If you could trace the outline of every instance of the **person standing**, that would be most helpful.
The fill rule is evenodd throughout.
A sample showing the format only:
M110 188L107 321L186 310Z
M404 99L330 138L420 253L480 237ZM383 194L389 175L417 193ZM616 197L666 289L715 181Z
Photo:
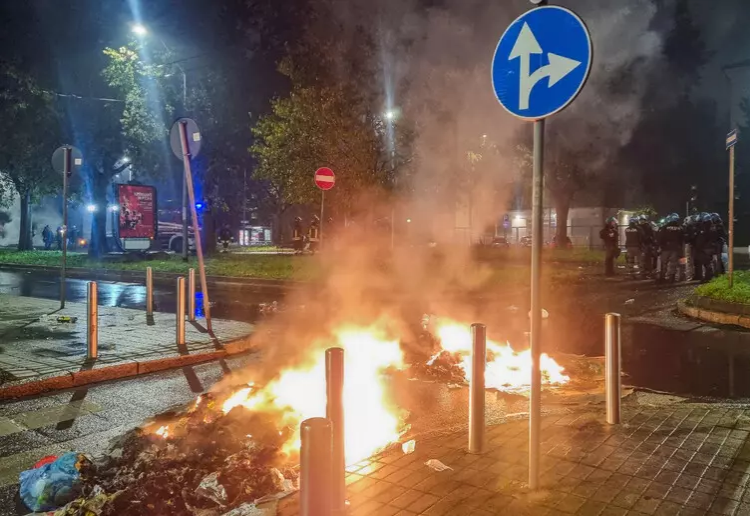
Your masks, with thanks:
M42 231L42 236L45 250L50 250L52 245L53 239L52 232L49 225L45 225Z
M293 226L293 233L292 237L293 247L295 254L301 254L304 249L304 241L302 223L302 218L299 216L295 218Z
M626 264L627 264L628 272L631 278L635 278L637 274L636 269L636 265L640 269L643 265L640 256L643 243L642 240L642 234L638 226L639 218L640 217L636 216L630 219L628 226L625 230Z
M611 277L615 275L614 263L619 255L618 225L615 217L610 217L605 223L604 227L600 232L600 237L604 243L605 251L605 275Z
M311 253L315 253L319 249L320 231L320 218L316 215L314 215L309 226L308 230L309 248Z
M711 216L707 213L701 213L696 240L696 247L697 259L703 271L702 282L710 281L714 275L714 263L713 256L715 233L712 229Z
M679 217L676 213L672 213L667 218L659 233L659 242L661 250L661 264L658 281L664 281L666 273L666 278L670 283L674 282L682 253L684 252L684 230Z

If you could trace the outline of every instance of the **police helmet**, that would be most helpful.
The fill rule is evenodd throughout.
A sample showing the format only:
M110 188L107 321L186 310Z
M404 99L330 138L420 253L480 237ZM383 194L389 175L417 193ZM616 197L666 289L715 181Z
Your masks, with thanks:
M635 216L629 219L629 227L634 227L638 224L639 220L638 216Z
M641 214L639 217L639 222L642 223L648 223L649 221L649 216L646 214Z
M606 221L606 225L617 225L617 218L613 216L610 216Z
M295 222L302 222L302 218L300 216L296 216L298 217L295 217Z
M708 213L704 212L700 215L702 223L703 222L711 222L711 217Z
M720 223L722 222L720 217L718 213L713 213L712 212L711 217L712 222L716 223Z

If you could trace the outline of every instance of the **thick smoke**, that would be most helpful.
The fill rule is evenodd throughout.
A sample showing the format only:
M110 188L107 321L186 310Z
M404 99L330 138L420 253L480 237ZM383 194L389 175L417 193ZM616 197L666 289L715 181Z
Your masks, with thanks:
M61 217L58 209L53 206L53 200L45 198L41 203L32 206L32 228L34 232L33 243L34 246L42 246L43 242L41 234L45 225L49 225L53 232L61 223ZM7 208L3 208L0 212L6 212L8 217L8 222L3 225L3 230L0 234L0 247L15 246L18 244L20 231L20 196L16 193L13 197L13 201Z
M261 325L255 337L271 350L253 380L261 380L283 368L319 358L334 329L351 324L367 327L378 322L391 336L407 340L422 311L435 311L469 323L474 318L491 322L501 308L486 300L480 309L470 302L466 294L486 281L493 272L473 260L468 240L459 238L453 228L465 223L467 203L471 208L469 218L475 237L504 213L514 182L520 179L513 153L520 132L530 132L530 125L511 118L499 105L491 88L490 67L497 41L508 23L529 6L525 1L503 2L452 0L426 10L415 0L351 0L337 13L342 26L341 41L364 36L360 31L369 30L372 41L378 42L379 76L371 82L382 85L383 109L397 108L413 129L415 160L400 172L399 180L410 181L412 195L395 212L411 219L408 235L400 233L394 254L390 250L390 232L378 233L358 225L339 230L318 264L326 273L325 285L299 289L288 297L290 310ZM648 29L655 10L648 0L633 0L625 8L620 0L590 0L573 6L588 23L595 39L596 55L590 83L576 103L558 122L566 127L564 144L588 146L594 138L605 145L600 154L609 154L627 143L638 120L638 112L647 85L645 77L660 57L660 37ZM436 249L425 245L430 237L439 243ZM371 199L365 195L357 205L366 206Z

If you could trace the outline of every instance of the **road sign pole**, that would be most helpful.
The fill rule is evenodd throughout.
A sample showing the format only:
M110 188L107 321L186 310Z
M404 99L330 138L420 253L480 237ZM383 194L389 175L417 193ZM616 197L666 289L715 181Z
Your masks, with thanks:
M203 303L203 308L206 319L207 330L212 333L212 327L210 311L209 293L207 287L203 253L201 242L201 236L198 225L198 220L193 186L191 165L190 163L191 157L187 133L187 121L180 121L179 125L180 139L183 156L184 169L194 230L194 239L199 265Z
M734 206L735 196L734 192L735 174L735 147L733 144L729 150L729 210L728 233L728 284L731 289L733 286L734 258ZM719 253L719 259L721 260L721 253Z
M183 238L182 243L182 255L183 261L187 262L189 254L189 243L188 220L188 203L189 199L187 189L187 183L183 178L182 185L183 194L182 219L182 234Z
M322 250L323 235L324 215L325 190L321 190L321 210L319 230L319 250Z
M68 220L67 206L68 177L71 171L71 154L72 150L69 146L64 148L63 171L62 213L63 218L61 240L62 251L61 266L60 293L60 309L64 309L66 300L66 272L67 250L67 218Z
M531 331L530 340L532 361L529 427L529 488L534 490L539 488L540 442L541 394L541 372L540 367L541 343L541 266L543 209L543 168L545 119L534 121L533 152L533 194L532 217L532 252L531 275Z

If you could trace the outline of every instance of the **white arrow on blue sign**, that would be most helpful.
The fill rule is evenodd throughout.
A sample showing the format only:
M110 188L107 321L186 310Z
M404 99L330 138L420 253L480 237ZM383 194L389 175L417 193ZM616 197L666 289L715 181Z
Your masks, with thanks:
M528 120L537 120L545 118L561 110L574 100L583 87L590 73L593 51L589 32L582 20L570 10L557 6L545 6L530 10L515 20L508 28L499 41L492 64L492 79L495 93L502 106L514 116Z

